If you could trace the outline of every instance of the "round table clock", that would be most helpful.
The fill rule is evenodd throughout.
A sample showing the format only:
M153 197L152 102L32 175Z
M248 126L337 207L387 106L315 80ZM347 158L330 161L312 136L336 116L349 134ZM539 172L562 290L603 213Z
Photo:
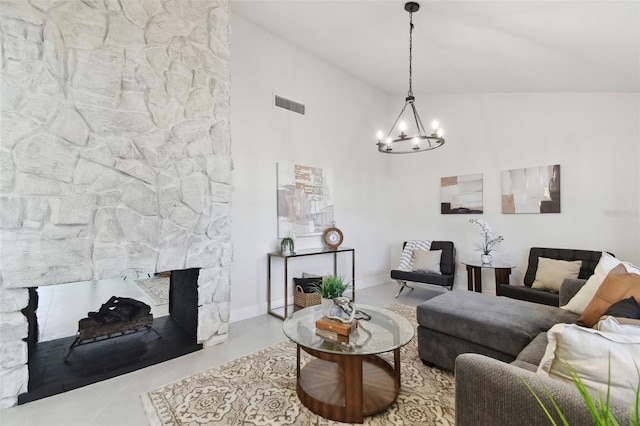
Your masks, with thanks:
M322 240L324 245L332 249L336 249L342 244L343 240L343 234L341 230L334 226L326 229L322 236Z

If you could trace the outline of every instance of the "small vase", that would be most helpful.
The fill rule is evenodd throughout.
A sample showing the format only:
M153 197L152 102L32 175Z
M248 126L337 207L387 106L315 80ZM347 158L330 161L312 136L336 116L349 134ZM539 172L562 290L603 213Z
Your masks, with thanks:
M481 256L481 260L482 264L486 264L487 265L491 264L492 260L492 256L489 254L482 254Z
M286 237L281 241L280 248L281 248L280 253L283 255L288 256L294 254L295 254L294 247L294 242L292 238Z
M332 299L321 298L321 307L323 316L326 317L330 316L331 314L332 309L334 305L334 300Z

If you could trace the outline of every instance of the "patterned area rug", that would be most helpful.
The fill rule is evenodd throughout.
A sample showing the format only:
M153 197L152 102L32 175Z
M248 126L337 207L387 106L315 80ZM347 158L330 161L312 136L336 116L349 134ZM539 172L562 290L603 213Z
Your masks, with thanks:
M135 282L153 301L156 306L164 305L169 303L169 294L170 278L151 278L143 280L136 280Z
M342 424L316 415L303 406L296 395L296 352L294 343L287 341L264 349L141 395L142 401L151 425L336 425ZM416 335L413 340L401 350L401 391L396 402L387 411L365 418L364 425L454 425L454 379L452 374L424 366L418 356ZM394 304L387 308L400 314L416 326L415 308L406 305ZM310 357L305 353L307 362Z

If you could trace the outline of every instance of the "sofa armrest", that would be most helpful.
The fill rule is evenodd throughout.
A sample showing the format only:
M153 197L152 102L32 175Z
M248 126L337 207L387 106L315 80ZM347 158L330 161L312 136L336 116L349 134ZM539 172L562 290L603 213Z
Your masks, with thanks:
M560 420L547 397L541 383L545 386L558 404L570 425L594 424L582 397L573 385L540 376L533 372L478 354L462 354L455 359L455 409L457 426L496 425L513 425L526 423L528 425L549 425L550 423L546 415L522 380L523 379L529 383L560 425ZM630 409L612 401L612 412L620 425L630 425Z
M559 297L559 306L563 306L567 304L573 298L586 282L587 280L583 279L579 279L565 278L562 283L560 288Z

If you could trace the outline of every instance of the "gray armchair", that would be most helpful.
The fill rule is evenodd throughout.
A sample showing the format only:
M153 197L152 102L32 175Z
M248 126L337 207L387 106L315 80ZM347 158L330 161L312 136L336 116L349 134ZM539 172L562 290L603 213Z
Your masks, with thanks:
M392 270L390 274L391 278L397 281L400 287L395 297L398 297L405 287L411 288L406 282L430 284L445 287L451 290L454 283L455 273L455 248L453 242L449 241L431 241L430 250L442 250L440 266L441 274L430 273L418 271L414 271ZM403 242L403 249L407 243Z

